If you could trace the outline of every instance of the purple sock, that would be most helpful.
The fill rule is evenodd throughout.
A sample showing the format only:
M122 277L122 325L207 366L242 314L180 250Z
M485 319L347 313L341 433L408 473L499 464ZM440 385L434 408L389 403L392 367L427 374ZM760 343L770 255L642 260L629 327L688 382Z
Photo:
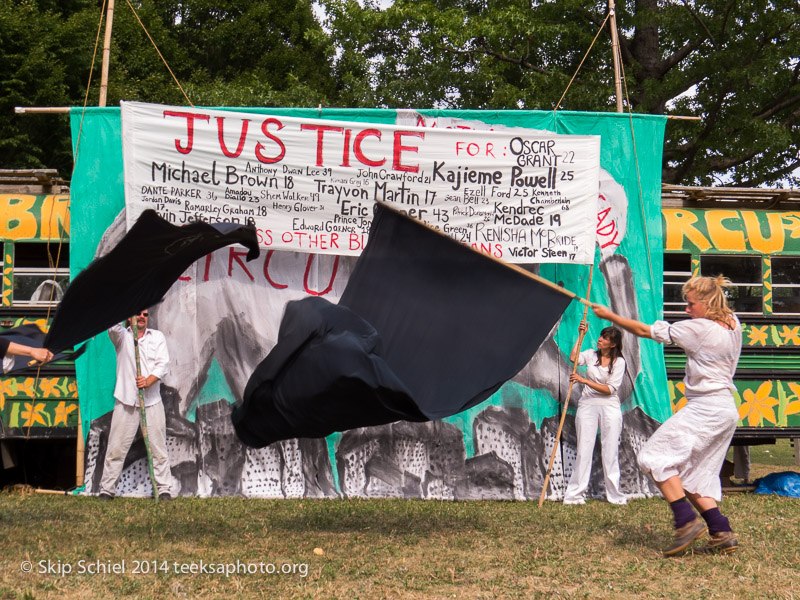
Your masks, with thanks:
M701 517L705 520L708 526L709 533L713 534L714 533L732 531L728 520L719 510L717 507L701 512Z
M691 504L686 497L680 499L669 503L674 515L675 529L679 529L681 527L694 520L697 516Z

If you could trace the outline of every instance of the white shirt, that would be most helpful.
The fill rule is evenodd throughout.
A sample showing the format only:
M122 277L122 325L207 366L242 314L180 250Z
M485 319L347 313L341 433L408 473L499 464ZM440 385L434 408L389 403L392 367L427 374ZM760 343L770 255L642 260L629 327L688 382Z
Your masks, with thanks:
M626 367L625 359L618 357L613 364L613 371L609 374L609 368L597 364L597 351L593 349L587 349L579 354L578 366L587 366L586 378L600 384L608 386L611 394L604 394L584 384L582 395L579 400L579 404L598 406L620 406L620 400L618 394L618 390L624 378Z
M108 331L109 336L116 349L117 356L116 383L114 393L115 399L124 404L131 406L138 406L138 389L136 385L136 370L133 332L130 327L125 328L120 323L111 327ZM144 394L145 406L152 406L161 400L160 388L163 377L167 372L169 359L165 337L161 332L147 327L139 341L139 352L141 376L146 377L150 375L156 376L159 380L152 385L143 389Z
M736 389L733 380L742 345L742 327L737 317L733 315L737 326L732 330L708 319L698 318L671 324L664 321L657 321L651 325L651 335L654 340L663 343L673 343L683 348L687 355L686 371L684 380L686 397L690 398L723 392L728 393Z

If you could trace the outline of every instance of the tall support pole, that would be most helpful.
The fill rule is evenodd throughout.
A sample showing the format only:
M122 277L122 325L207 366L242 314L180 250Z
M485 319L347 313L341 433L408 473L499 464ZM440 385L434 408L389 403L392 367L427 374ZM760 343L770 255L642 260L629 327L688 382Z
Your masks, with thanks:
M106 26L104 36L103 54L101 74L101 83L99 93L98 106L102 107L106 107L109 70L110 53L114 8L114 0L108 0L106 16ZM79 403L76 454L76 487L80 487L84 485L84 461L85 447L82 424L82 417ZM138 345L137 347L137 367L138 365Z
M109 70L110 50L112 31L114 8L114 0L108 0L108 4L106 16L106 25L104 37L103 54L101 76L101 81L99 95L98 106L102 107L106 106L108 82Z
M620 50L618 33L616 21L615 8L615 4L614 0L609 0L610 26L611 30L612 46L614 73L616 96L617 112L624 112L623 107L623 97L621 77L620 56Z
M146 455L149 475L153 491L155 501L158 502L159 495L155 478L152 456L147 427L146 411L143 388L138 388L138 393L141 421L141 427L143 439L146 451ZM134 348L136 372L137 378L141 376L141 372L138 328L134 317L131 322L131 324L134 340Z
M78 421L77 432L76 455L76 487L80 487L84 485L85 470L84 469L85 451L83 430L82 423L82 417L80 407L80 402L78 402Z
M106 107L109 69L110 50L112 31L114 8L114 0L108 0L106 16L106 26L104 36L103 54L101 76L101 83L99 93L98 106L102 107ZM80 487L84 485L84 461L85 447L82 424L82 417L79 403L77 439L76 448L76 487Z

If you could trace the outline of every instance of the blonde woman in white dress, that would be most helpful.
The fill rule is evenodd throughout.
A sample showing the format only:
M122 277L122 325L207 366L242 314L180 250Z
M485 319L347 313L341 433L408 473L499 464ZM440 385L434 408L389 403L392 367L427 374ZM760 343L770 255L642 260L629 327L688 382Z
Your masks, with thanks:
M732 392L734 388L733 379L741 349L742 331L739 320L727 304L723 289L731 283L721 276L717 277L692 277L683 287L687 314L692 318L672 324L659 320L651 325L617 315L604 306L593 306L596 317L606 319L638 336L680 346L687 354L686 374L684 380L687 404L662 424L641 449L638 458L639 467L652 477L672 509L675 522L675 538L663 552L664 556L675 556L686 552L696 540L708 532L710 541L697 552L730 553L738 549L738 539L727 518L720 513L717 502L721 500L720 470L739 419Z

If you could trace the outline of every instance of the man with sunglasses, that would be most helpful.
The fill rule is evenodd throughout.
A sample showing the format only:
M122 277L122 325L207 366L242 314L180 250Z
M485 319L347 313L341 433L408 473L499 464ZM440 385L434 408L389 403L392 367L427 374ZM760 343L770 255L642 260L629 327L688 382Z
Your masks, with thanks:
M144 310L127 320L125 324L116 324L107 331L117 353L116 383L114 392L115 404L108 438L99 496L103 500L114 499L116 486L122 471L126 457L140 424L139 389L143 389L148 435L153 461L154 474L160 500L170 500L172 480L166 444L166 426L165 413L160 391L161 380L166 373L169 359L165 337L161 332L148 327L149 311ZM134 343L134 322L138 338L140 369L141 375L137 377Z

